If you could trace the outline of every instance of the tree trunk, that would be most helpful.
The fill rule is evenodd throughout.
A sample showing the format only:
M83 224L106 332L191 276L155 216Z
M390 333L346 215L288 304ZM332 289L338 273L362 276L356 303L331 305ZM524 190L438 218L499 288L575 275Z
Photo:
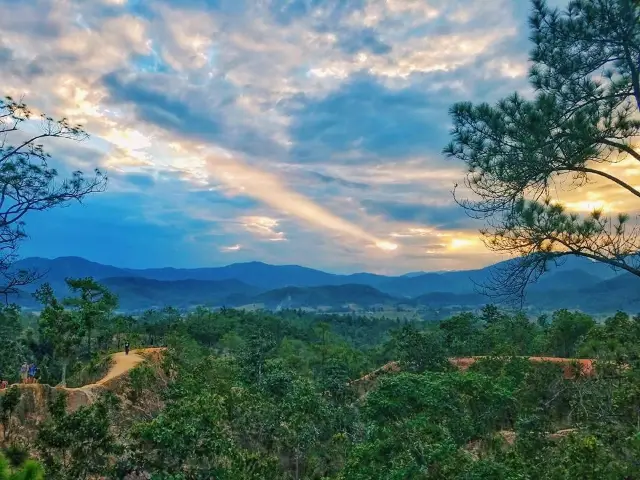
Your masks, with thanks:
M87 339L88 353L89 359L91 356L91 342L92 330L93 329L89 328L87 330Z

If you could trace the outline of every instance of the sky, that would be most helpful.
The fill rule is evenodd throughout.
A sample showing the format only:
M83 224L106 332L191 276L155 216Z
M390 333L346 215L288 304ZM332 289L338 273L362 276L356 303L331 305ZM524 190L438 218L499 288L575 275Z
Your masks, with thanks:
M33 0L0 0L0 66L3 94L21 98L36 110L82 123L92 137L84 142L57 141L45 144L61 174L78 169L89 173L97 166L109 174L109 189L71 206L28 216L23 256L51 257L74 255L122 267L202 267L257 260L275 264L299 264L336 272L368 271L389 274L405 272L476 268L501 260L482 246L477 231L483 225L453 203L452 187L464 178L464 166L440 153L449 140L449 106L458 101L494 101L516 90L527 93L528 2L521 0ZM587 210L602 202L605 194L593 187L573 202L575 210Z

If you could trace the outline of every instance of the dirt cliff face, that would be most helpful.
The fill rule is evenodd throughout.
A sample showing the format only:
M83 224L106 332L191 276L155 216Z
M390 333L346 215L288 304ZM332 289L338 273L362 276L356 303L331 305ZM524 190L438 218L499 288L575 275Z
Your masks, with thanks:
M518 357L527 359L533 363L543 363L545 362L558 364L562 367L564 378L569 379L577 378L575 376L591 376L595 374L595 370L594 361L590 359L579 359L552 357ZM399 362L392 361L381 367L358 379L349 382L349 385L356 387L358 392L359 396L363 396L375 386L379 378L387 374L399 372L401 369ZM472 357L465 357L449 358L449 363L462 371L468 370L470 366L479 360L489 358L484 356L476 356Z
M67 411L72 412L84 405L88 405L93 402L99 393L93 389L70 389L40 384L17 385L21 392L21 398L11 419L11 438L21 438L29 441L32 436L31 432L35 432L38 424L46 419L48 415L48 406L58 395L67 394ZM3 428L0 424L0 445L4 436ZM5 392L0 392L1 396Z
M146 417L151 411L161 407L159 392L167 384L159 366L163 349L151 349L131 352L128 356L123 353L113 355L114 361L112 367L104 378L93 384L77 388L54 387L46 384L23 384L17 385L21 393L21 399L12 417L10 428L12 440L22 440L29 444L34 440L39 424L47 419L49 414L48 406L58 395L66 394L67 400L67 411L72 412L82 407L94 403L103 393L110 391L120 398L123 403L123 410L130 412L117 420L124 421L131 417ZM128 398L129 383L128 376L130 371L145 360L154 368L158 383L134 405ZM3 428L0 424L0 446L2 446L4 435ZM0 396L5 394L5 390L0 392Z

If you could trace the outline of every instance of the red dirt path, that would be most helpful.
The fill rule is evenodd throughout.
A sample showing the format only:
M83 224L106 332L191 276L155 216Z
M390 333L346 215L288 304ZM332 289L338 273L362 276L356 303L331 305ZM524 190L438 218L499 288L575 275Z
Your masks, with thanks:
M541 362L558 363L564 365L564 378L575 378L575 369L577 366L580 370L580 375L589 376L593 375L595 372L593 364L594 360L590 359L582 359L555 357L543 357L534 356L530 357L515 357L518 358L526 358L532 362ZM479 359L488 358L484 356L475 356L473 357L467 357L453 358L449 359L450 363L451 363L463 371L467 369Z
M579 367L579 375L590 376L594 374L595 370L592 359L580 359L556 357L545 357L533 356L531 357L514 357L517 358L525 358L532 362L544 362L555 363L564 365L563 371L564 377L568 379L575 378L576 374L575 368ZM400 367L398 362L392 361L358 379L351 381L350 384L359 384L373 380L379 375L383 373L400 371ZM449 358L449 362L463 371L467 370L470 366L478 360L489 358L485 356L475 356L471 357L463 357Z

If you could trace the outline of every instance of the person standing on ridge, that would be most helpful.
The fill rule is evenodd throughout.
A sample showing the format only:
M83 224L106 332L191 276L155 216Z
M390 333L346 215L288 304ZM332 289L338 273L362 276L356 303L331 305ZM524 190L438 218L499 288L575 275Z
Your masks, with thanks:
M125 344L125 355L128 355L129 353L130 345L128 341Z
M26 362L24 362L21 367L20 370L20 375L21 383L27 383L28 368L29 368Z
M29 365L28 372L28 383L36 383L36 377L37 368L35 364L36 363L33 363Z

